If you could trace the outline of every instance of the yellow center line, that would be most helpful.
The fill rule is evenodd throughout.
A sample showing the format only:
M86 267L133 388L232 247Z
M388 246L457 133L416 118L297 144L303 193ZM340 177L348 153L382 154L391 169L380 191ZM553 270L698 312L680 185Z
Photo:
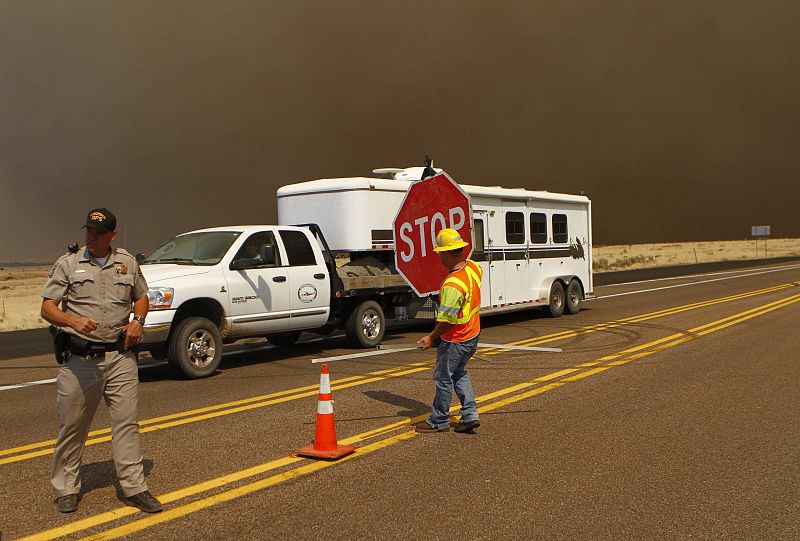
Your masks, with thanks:
M317 385L311 385L204 407L139 421L141 433L147 433L269 406L312 396L317 393ZM508 345L527 345L548 343L590 333L675 314L691 310L764 294L796 286L797 281L766 288L671 308L618 320L587 326L579 329L559 332L511 343ZM393 377L399 377L428 369L435 361L430 360L375 371L365 374L338 379L332 382L332 389L342 389L371 383ZM7 458L0 458L0 465L22 461L52 454L55 440L51 439L0 451L0 456L15 455ZM85 445L94 445L111 441L111 428L105 428L90 432ZM493 350L485 349L486 355L496 355L510 350ZM35 449L39 450L25 453Z
M140 428L146 426L223 409L267 400L278 397L311 391L317 392L318 384L280 391L225 403L218 404L190 410L139 421ZM405 366L389 368L371 372L366 374L337 379L333 384L340 384L373 377L416 366L420 366L427 363L413 363ZM0 450L0 456L3 456L46 446L51 446L56 443L56 439L52 439L9 449ZM87 435L91 437L112 433L109 427L92 431ZM45 455L53 451L49 450ZM6 463L0 460L0 464Z
M600 323L573 330L564 331L540 337L535 337L514 342L511 342L507 345L536 345L562 339L570 338L590 333L609 329L633 323L637 323L714 305L747 298L797 286L796 281L749 292L699 302L661 310L618 320ZM492 350L488 348L482 351L489 355L494 355L513 350L501 349Z
M144 518L83 538L87 540L114 539L134 533L190 514L279 484L359 457L415 437L417 433L413 431L408 431L359 448L358 452L335 462L318 461L308 464L192 502L170 509L156 515L149 515ZM610 357L623 357L605 365L596 367L520 394L516 394L495 402L479 407L478 412L484 413L498 409L602 372L614 367L619 366L740 323L800 301L800 294L784 299L691 329L685 333L676 333L672 341L656 340L649 343L649 348L636 347L626 351L638 350L634 353L626 356L621 353ZM512 393L528 384L533 384L541 378L511 387L482 397L478 400L484 400L503 393ZM374 432L391 427L409 426L409 421L384 426ZM52 539L53 537L32 536L24 539ZM459 406L453 406L451 412L457 411ZM101 524L97 522L83 529ZM69 533L79 531L72 529Z

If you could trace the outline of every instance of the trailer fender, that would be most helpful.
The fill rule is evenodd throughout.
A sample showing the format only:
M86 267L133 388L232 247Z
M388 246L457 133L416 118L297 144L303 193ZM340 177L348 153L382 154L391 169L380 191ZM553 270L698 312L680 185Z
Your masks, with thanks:
M557 276L552 276L544 278L536 292L538 295L535 301L540 302L547 303L549 297L553 282L559 281L565 289L574 276L575 275L561 275Z

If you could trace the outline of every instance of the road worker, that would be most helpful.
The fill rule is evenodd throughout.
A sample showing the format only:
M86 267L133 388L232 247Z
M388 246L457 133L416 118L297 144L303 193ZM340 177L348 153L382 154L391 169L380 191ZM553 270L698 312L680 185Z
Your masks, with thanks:
M454 388L461 404L461 420L453 425L456 432L470 433L480 426L472 383L466 368L467 363L477 349L480 331L481 280L483 271L477 263L464 257L464 248L468 245L456 230L447 228L437 233L434 251L438 253L441 262L449 271L440 288L436 325L432 332L420 339L418 343L423 350L430 348L437 340L442 339L437 348L437 358L433 377L436 389L431 413L428 419L415 425L416 432L442 432L450 430L449 411Z
M42 292L41 317L68 334L67 353L57 375L59 427L54 453L51 480L55 493L57 509L64 514L77 510L81 489L80 472L82 453L92 419L101 397L108 405L112 422L112 441L114 465L126 503L149 513L161 511L161 505L150 493L145 482L137 421L138 371L136 357L131 348L141 340L145 318L149 308L147 285L135 258L125 250L110 245L116 236L116 218L108 209L100 208L89 211L85 225L87 247L61 257L53 266Z

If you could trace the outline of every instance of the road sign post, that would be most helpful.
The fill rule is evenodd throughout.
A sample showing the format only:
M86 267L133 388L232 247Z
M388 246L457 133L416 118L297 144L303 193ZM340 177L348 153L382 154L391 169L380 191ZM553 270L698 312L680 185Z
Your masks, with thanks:
M751 236L755 238L756 248L756 257L758 257L758 239L764 237L764 257L767 258L767 240L771 233L770 230L771 229L770 225L762 225L758 226L751 226Z
M437 293L447 271L441 264L437 255L434 251L436 234L444 228L454 228L469 245L465 249L465 255L471 254L473 245L472 236L472 212L470 198L447 173L441 173L432 177L415 182L411 185L393 222L396 268L419 296Z

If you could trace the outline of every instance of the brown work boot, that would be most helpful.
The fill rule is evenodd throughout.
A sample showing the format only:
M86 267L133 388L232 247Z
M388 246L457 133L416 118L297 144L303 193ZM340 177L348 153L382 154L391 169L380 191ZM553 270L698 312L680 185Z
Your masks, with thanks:
M77 510L79 498L77 493L61 496L56 498L56 502L57 506L59 512L64 513L71 513Z
M145 512L150 513L156 513L162 511L162 506L160 502L151 495L149 491L144 491L142 492L125 498L125 503L131 506L136 507Z
M449 426L441 429L432 426L425 421L422 421L415 424L414 427L415 431L419 433L445 432L449 431Z
M474 433L474 430L480 426L480 422L478 419L466 422L456 422L450 423L456 433Z

